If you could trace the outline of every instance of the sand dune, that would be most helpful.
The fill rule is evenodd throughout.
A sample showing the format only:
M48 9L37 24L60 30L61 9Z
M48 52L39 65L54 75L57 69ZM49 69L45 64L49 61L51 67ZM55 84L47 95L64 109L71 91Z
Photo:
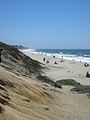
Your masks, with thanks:
M90 100L86 94L80 94L69 90L73 87L69 86L63 86L63 88L62 89L56 88L47 83L40 81L34 76L40 66L40 63L31 59L27 56L26 56L15 49L14 52L16 51L18 54L16 55L17 54L12 55L12 51L11 53L9 53L11 49L5 53L4 54L2 63L0 63L0 120L90 120ZM46 59L50 59L50 63L48 64L43 65L43 66L49 68L44 70L45 74L46 75L52 78L53 78L54 81L58 80L62 78L72 78L84 84L90 84L90 79L85 78L85 73L88 68L84 68L82 63L75 62L74 64L69 61L65 61L64 63L59 63L58 58L52 59L54 58L46 56L48 57ZM30 57L43 63L43 55L38 55L30 54L29 53ZM22 63L28 63L27 66L27 70L26 67L23 71ZM33 71L26 71L30 69L28 69L28 66L29 64L29 68L33 68L30 70L33 70L34 74L26 74L31 72ZM54 63L56 59L58 63L56 66ZM35 68L36 64L38 66L36 70ZM18 57L19 54L19 58Z
M45 83L39 82L41 81L36 81L30 78L22 76L18 76L15 74L0 66L0 80L4 81L5 82L9 84L3 85L0 84L3 88L2 90L0 87L0 92L2 95L0 94L0 98L2 97L6 102L4 105L0 100L0 106L2 109L1 113L0 114L0 120L61 120L59 119L64 120L89 120L90 118L90 101L87 97L86 95L78 94L74 94L71 92L70 91L70 87L65 87L62 89L55 88ZM6 95L7 95L7 97L3 96Z
M0 68L0 79L5 82L5 81L9 82L13 84L13 86L7 86L9 85L4 86L8 94L8 96L10 99L7 104L1 106L4 110L3 111L1 115L0 113L0 117L4 120L4 119L9 120L15 119L22 120L22 119L29 120L41 120L43 119L48 120L48 119L52 120L57 119L53 113L48 111L48 107L53 105L55 102L53 98L48 92L49 91L43 90L43 89L40 85L33 82L34 81L28 78L20 77L17 76L13 73L7 71L1 67ZM1 89L2 93L6 91L2 90Z

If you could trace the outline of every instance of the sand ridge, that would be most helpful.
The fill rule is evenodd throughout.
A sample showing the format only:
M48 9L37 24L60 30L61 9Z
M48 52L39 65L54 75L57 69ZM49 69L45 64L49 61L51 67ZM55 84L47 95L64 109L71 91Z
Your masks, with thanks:
M4 119L9 120L15 119L22 120L22 119L29 120L27 119L32 120L39 120L46 119L46 120L50 119L53 120L58 118L56 117L52 114L51 115L52 111L49 115L48 110L45 110L45 108L49 108L47 107L54 105L52 104L56 102L54 101L53 97L48 93L48 91L43 90L43 89L39 84L35 84L32 79L21 77L16 76L14 73L11 73L7 71L1 67L0 68L0 76L3 81L6 81L4 80L10 81L13 85L14 83L14 87L8 87L7 85L6 89L8 92L10 99L9 104L5 105L3 105L4 111L2 114L3 118L2 120ZM13 75L14 77L11 76ZM3 74L4 72L4 76ZM1 118L1 114L0 116Z
M4 68L2 64L0 66L0 79L6 83L9 83L5 85L1 85L0 91L3 95L3 97L0 93L0 97L4 99L2 100L5 100L6 104L0 103L0 107L3 109L0 114L0 120L86 120L90 120L90 99L85 95L87 94L81 94L70 91L71 87L72 86L63 86L63 89L56 88L52 86L47 83L42 82L25 76L15 74L13 71L14 70L10 71L8 69ZM78 72L76 69L77 67L75 66L78 66L78 70L82 67L83 69L83 64L81 63L76 63L74 64L69 61L65 61L64 63L60 63L56 65L52 64L54 63L46 64L45 64L49 69L45 71L46 73L46 75L53 77L54 75L54 80L56 80L56 78L61 79L61 75L65 76L63 77L65 78L70 77L70 74L77 80L78 77L84 84L84 79L82 79L80 78L84 78L84 71L79 71L81 76L77 77L74 76L76 76ZM43 62L42 60L43 56L38 55L32 55L32 58L34 58L33 56L39 61ZM74 74L68 73L69 70L74 72ZM89 79L85 79L86 80L85 82L89 84ZM71 66L67 64L67 63L71 64ZM66 72L68 74L65 74L65 70ZM4 94L8 96L5 97ZM52 58L49 59L53 60Z

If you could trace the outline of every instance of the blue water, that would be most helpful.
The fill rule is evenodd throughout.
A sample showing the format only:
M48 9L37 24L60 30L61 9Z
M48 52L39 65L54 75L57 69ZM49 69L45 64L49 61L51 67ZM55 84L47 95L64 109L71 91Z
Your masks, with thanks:
M70 60L74 60L80 62L85 62L90 63L90 49L36 49L38 50L32 49L27 49L23 51L30 53L39 54L41 55L41 54L45 56L52 56L50 57L55 56L59 58L62 58Z
M75 57L79 56L77 57L83 57L90 58L90 49L39 49L35 51L40 52L46 53L59 54L66 55L77 56Z

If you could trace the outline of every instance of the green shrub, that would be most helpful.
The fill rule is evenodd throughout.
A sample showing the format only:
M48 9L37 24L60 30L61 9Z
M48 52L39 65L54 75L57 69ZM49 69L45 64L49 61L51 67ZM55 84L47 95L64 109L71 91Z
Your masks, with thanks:
M15 62L19 61L19 62L23 64L19 64L18 62L18 66L19 65L26 68L28 70L29 70L30 73L38 74L44 72L42 70L46 68L44 67L43 67L41 63L35 60L34 60L28 56L21 52L16 48L10 45L8 45L4 43L0 42L0 48L1 48L5 51L1 54L4 54L2 55L7 57L5 58L12 60L10 61ZM12 56L8 58L8 55Z
M38 76L37 74L37 79L42 80L40 81L48 83L55 87L60 88L62 88L61 84L57 84L59 83L53 81L53 80L46 76L44 76L40 74Z
M89 99L90 97L90 86L86 85L82 85L74 80L72 79L62 79L64 80L60 80L56 82L62 85L70 85L75 87L71 89L71 91L75 91L80 93L84 93L85 94L86 93Z
M63 85L67 85L76 86L81 84L72 79L63 79L56 82L59 83Z
M49 108L43 108L48 111L49 111Z
M89 93L90 95L90 86L84 85L78 85L80 86L75 86L75 87L71 89L71 91L75 91L81 93Z

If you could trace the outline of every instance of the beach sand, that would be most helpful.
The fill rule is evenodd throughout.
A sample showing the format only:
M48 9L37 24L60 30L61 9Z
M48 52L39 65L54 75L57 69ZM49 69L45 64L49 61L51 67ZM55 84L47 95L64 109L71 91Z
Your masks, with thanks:
M0 85L0 101L1 99L0 103L0 120L90 120L90 100L87 96L86 94L81 94L74 92L73 92L69 90L73 87L69 86L63 86L63 89L56 88L47 83L42 82L38 80L20 75L15 74L13 70L11 71L2 66L5 66L3 62L1 65L0 63L0 80L4 82L5 81L10 84L8 84L5 86ZM64 62L60 63L58 58L54 58L46 56L44 57L50 61L49 65L45 63L45 66L49 68L49 69L45 71L45 74L49 76L55 80L55 81L64 78L72 78L84 84L88 84L90 83L90 79L85 78L85 74L88 68L85 68L82 63L75 62L74 64L70 61L65 60ZM27 55L31 56L30 57L44 63L42 59L43 59L44 55L31 54L33 53ZM6 104L2 104L3 101L8 103ZM7 86L11 84L11 83L15 86ZM59 64L53 64L54 62L55 61Z
M45 75L46 75L51 78L55 81L63 79L73 79L77 81L78 82L79 82L84 85L90 85L90 78L87 78L86 76L86 72L89 71L90 71L90 65L89 67L85 67L84 64L85 63L80 62L67 60L63 58L64 62L61 62L62 58L61 59L56 57L54 59L53 56L48 56L39 54L29 53L24 51L25 54L38 61L44 64L45 64L45 66L49 69L45 71ZM47 64L46 62L48 59L49 63ZM54 64L55 60L57 63L58 64ZM43 58L45 58L45 62L44 63Z
M90 120L90 101L85 94L80 94L71 92L70 89L72 87L67 86L63 87L63 89L54 88L54 87L42 82L33 80L33 79L26 77L19 75L21 76L18 76L15 74L7 70L0 66L0 78L1 80L11 82L16 87L10 87L6 86L3 90L0 90L0 99L2 98L1 95L8 95L9 99L8 104L4 104L6 105L0 103L0 107L2 107L4 112L1 112L1 109L0 112L0 120ZM7 97L5 97L4 100L7 101Z

